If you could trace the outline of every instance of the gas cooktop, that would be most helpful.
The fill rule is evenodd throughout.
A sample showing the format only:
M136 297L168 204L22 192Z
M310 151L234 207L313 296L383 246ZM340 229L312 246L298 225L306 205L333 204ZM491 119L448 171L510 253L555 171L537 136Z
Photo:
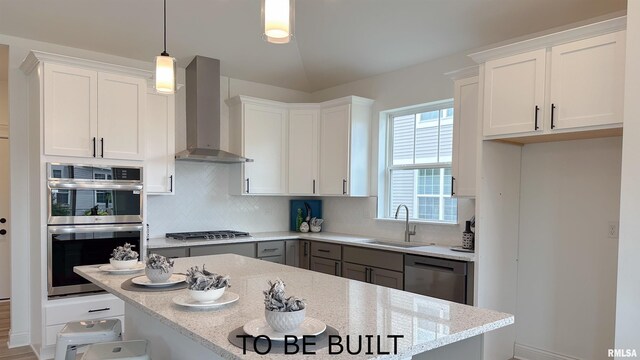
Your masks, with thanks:
M167 238L171 238L181 240L200 240L204 239L208 240L227 239L232 239L237 238L248 237L251 235L246 232L235 231L231 230L219 230L217 231L206 231L190 232L168 233L166 235Z

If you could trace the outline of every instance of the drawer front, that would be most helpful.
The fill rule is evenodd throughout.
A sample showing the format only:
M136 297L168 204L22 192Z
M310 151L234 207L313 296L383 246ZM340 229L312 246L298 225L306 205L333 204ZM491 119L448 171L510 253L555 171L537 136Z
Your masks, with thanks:
M59 324L55 325L46 326L45 331L44 338L45 346L52 346L56 344L57 340L57 335L60 330L66 325L64 324ZM125 324L124 316L119 316L110 318L115 318L120 320L122 325L123 332L124 334L125 328L124 330ZM94 320L103 320L101 318Z
M310 263L310 270L311 270L331 275L337 276L341 276L341 262L339 261L321 258L311 256Z
M73 321L90 320L106 318L111 318L124 315L124 302L112 295L99 295L95 296L80 297L68 300L58 300L50 301L45 307L45 317L46 325L52 325L63 324Z
M285 241L270 241L268 242L257 242L257 258L280 256L285 256Z
M370 282L377 285L383 286L400 290L404 290L404 277L402 272L392 271L384 269L370 268Z
M187 247L181 247L179 248L165 248L153 249L149 249L149 254L153 253L161 255L168 258L175 258L188 257L189 255L189 248Z
M311 255L317 257L325 258L328 259L341 260L342 256L342 246L338 244L334 244L321 242L311 242Z
M219 254L235 254L255 258L256 256L256 242L250 243L228 244L215 245L195 246L190 248L190 256L218 255Z
M283 254L281 255L273 256L261 257L260 259L262 260L285 265L285 255Z
M401 272L404 270L404 254L397 252L392 252L361 247L343 246L343 260L347 262L386 269Z

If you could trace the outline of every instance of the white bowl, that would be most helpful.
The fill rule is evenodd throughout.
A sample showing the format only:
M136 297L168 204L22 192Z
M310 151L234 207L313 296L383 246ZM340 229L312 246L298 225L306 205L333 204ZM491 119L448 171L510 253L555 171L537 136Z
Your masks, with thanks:
M202 303L214 301L218 299L225 293L226 287L208 290L205 291L201 290L188 290L190 296L195 300Z
M283 333L297 329L304 320L306 315L306 309L301 310L292 312L281 312L266 310L265 308L265 318L268 324L272 327L274 331L278 332Z
M171 276L173 272L173 267L170 268L168 272L163 272L162 269L153 269L146 267L145 270L145 274L149 279L152 283L162 283L167 281Z
M137 263L138 263L138 259L126 260L115 260L111 257L110 262L110 263L114 269L121 269L123 270L130 269L134 268Z

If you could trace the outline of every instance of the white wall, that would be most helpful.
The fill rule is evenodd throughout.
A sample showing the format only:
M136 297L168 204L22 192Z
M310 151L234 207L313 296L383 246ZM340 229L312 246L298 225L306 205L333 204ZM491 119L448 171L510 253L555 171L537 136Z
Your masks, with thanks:
M388 110L440 100L453 98L453 82L445 73L473 65L472 61L464 54L457 54L448 57L431 61L396 71L364 79L312 93L313 101L323 101L350 95L357 95L375 100L372 115L372 154L371 189L378 189L378 134L379 112ZM323 205L324 227L326 231L351 233L369 236L375 236L399 240L403 239L404 224L400 222L374 220L377 214L377 198L360 199L326 198ZM422 224L417 226L417 234L413 239L419 242L434 242L446 245L460 245L464 224L474 213L475 201L467 199L459 199L459 226Z
M624 115L624 128L622 158L622 173L620 219L620 236L618 254L617 300L616 317L615 346L620 349L634 349L640 354L640 338L638 328L640 321L640 271L638 271L638 254L640 254L640 238L638 234L638 219L640 215L640 161L638 157L640 153L640 90L640 0L628 1L626 64L625 106Z
M622 138L615 137L601 139L555 142L525 145L522 151L518 264L517 321L516 354L533 360L541 357L528 357L540 350L579 359L607 359L607 350L613 347L614 337L615 303L618 239L608 237L608 223L618 223L619 212Z
M8 126L9 122L8 99L8 82L6 81L0 80L0 126L4 125Z

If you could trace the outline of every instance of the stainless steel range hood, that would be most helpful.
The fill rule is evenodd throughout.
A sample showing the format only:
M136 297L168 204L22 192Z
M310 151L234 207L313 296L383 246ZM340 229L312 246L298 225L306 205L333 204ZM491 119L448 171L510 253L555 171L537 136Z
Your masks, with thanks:
M187 149L175 155L176 160L221 163L241 163L254 161L220 149L221 130L220 109L220 60L200 56L196 56L186 68L186 117Z

